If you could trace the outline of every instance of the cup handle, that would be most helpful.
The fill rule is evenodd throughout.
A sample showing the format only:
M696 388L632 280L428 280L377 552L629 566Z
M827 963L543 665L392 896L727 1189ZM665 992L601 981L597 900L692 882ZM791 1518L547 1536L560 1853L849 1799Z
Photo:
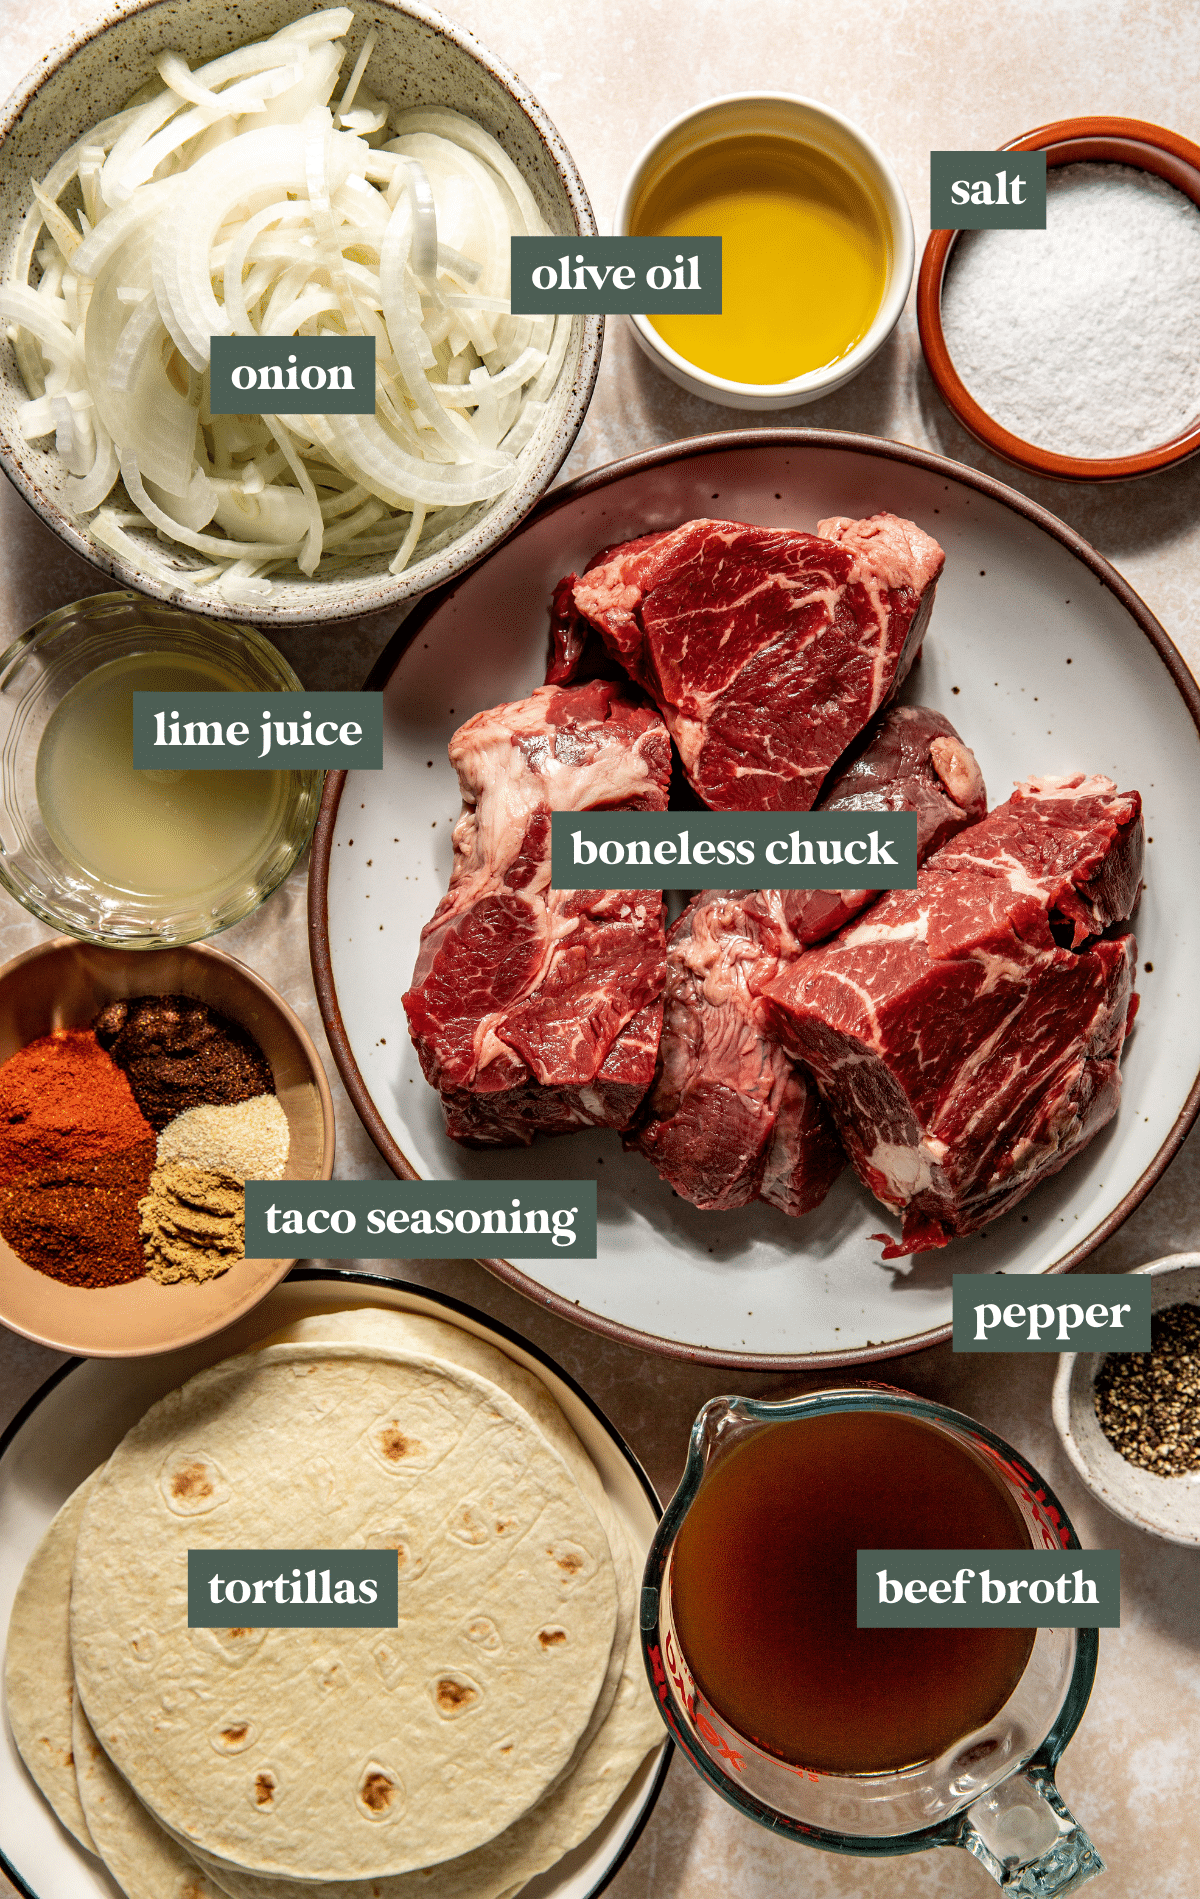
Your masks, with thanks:
M1022 1772L1014 1775L974 1802L963 1816L956 1842L976 1857L1002 1889L1016 1899L1055 1899L1073 1892L1106 1868L1092 1841L1074 1819L1058 1793L1051 1768L1033 1762Z

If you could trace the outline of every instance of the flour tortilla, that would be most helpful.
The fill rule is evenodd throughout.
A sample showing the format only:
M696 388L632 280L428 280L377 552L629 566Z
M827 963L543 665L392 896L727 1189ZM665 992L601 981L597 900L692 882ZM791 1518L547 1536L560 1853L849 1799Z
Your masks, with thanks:
M105 1865L129 1899L221 1899L220 1890L198 1864L155 1821L136 1798L99 1743L77 1698L73 1710L73 1746L79 1794L90 1830Z
M616 1623L616 1577L605 1531L569 1472L517 1404L465 1369L350 1344L274 1345L204 1372L153 1407L116 1450L83 1513L72 1580L71 1641L80 1696L104 1748L151 1812L191 1846L249 1870L302 1880L371 1879L423 1867L486 1843L532 1807L571 1757L606 1680ZM402 1595L398 1629L187 1630L186 1549L397 1547Z
M649 1751L663 1743L664 1731L648 1687L637 1640L631 1645L609 1717L570 1776L560 1781L537 1805L500 1836L472 1852L423 1871L370 1881L332 1881L322 1884L319 1899L509 1899L531 1879L555 1866L569 1851L582 1844L611 1811ZM296 1881L263 1878L198 1854L213 1879L231 1899L313 1899L313 1887Z
M96 1852L78 1793L72 1750L72 1709L74 1686L68 1632L71 1569L79 1521L100 1473L92 1473L58 1511L29 1560L15 1596L8 1631L4 1685L5 1704L14 1739L29 1772L61 1822L84 1848Z
M324 1899L512 1899L525 1883L583 1842L609 1811L647 1753L662 1740L662 1729L646 1685L636 1639L625 1647L618 1702L592 1744L579 1746L575 1771L494 1842L429 1871L361 1883L338 1881L323 1889ZM209 1883L193 1858L141 1805L98 1744L76 1697L73 1753L81 1797L101 1856L131 1899L208 1899L221 1889L236 1899L313 1899L312 1885L255 1876L218 1861L208 1861ZM422 1347L427 1354L452 1359L460 1349L467 1365L505 1385L525 1404L587 1486L585 1463L611 1515L611 1507L587 1455L544 1385L503 1353L460 1329L426 1317L364 1309L305 1320L270 1340L348 1337ZM71 1685L66 1600L76 1527L91 1478L43 1540L58 1547L58 1579L45 1575L45 1594L38 1588L37 1630L46 1638L36 1674L37 1684L60 1678L69 1704ZM45 1606L61 1598L64 1612L58 1619L44 1615Z
M374 1307L308 1316L272 1336L269 1342L354 1339L386 1349L423 1349L434 1360L457 1362L505 1388L529 1413L571 1469L613 1541L621 1598L614 1652L617 1662L603 1719L592 1723L569 1767L535 1807L495 1840L433 1869L372 1882L335 1881L322 1888L322 1899L507 1899L585 1840L609 1813L647 1754L662 1742L664 1731L647 1684L634 1617L641 1572L633 1568L625 1535L590 1458L545 1385L496 1347L460 1328L426 1316ZM204 1864L231 1899L311 1899L311 1888L296 1882L257 1876L204 1855Z
M544 1383L495 1346L460 1328L429 1316L370 1307L307 1316L271 1336L264 1344L352 1342L385 1352L420 1356L431 1364L455 1364L504 1390L526 1413L569 1470L604 1529L612 1557L617 1591L617 1613L609 1666L591 1718L571 1758L560 1771L559 1779L570 1773L603 1724L615 1699L634 1629L634 1615L641 1573L635 1574L627 1538L593 1462Z

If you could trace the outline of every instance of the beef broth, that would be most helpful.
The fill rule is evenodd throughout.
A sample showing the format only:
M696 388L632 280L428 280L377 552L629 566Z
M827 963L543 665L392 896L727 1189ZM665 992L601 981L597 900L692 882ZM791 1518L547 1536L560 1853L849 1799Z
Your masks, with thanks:
M672 1598L680 1642L697 1685L727 1722L766 1751L808 1769L840 1774L883 1772L934 1758L992 1718L1008 1699L1026 1667L1036 1632L1028 1628L860 1629L856 1626L856 1555L859 1548L1027 1549L1031 1542L1013 1498L983 1461L933 1425L894 1412L838 1412L769 1426L736 1445L708 1471L679 1532L673 1555Z

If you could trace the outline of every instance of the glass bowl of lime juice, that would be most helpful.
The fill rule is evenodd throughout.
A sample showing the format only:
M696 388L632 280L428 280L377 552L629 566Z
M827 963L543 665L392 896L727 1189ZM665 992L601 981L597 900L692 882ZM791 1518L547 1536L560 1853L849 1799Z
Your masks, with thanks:
M68 934L97 943L149 949L195 941L222 931L253 912L287 875L306 846L316 816L324 774L316 771L134 770L132 746L132 693L303 690L302 683L280 653L251 626L210 620L121 591L80 600L50 613L0 655L0 883L32 913Z

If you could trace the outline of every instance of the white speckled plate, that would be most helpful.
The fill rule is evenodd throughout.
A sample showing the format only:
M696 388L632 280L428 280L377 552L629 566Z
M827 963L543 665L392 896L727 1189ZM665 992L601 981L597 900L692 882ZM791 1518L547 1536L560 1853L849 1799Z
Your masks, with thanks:
M310 909L314 972L330 1041L347 1087L372 1136L398 1174L598 1178L600 1251L596 1262L484 1262L530 1295L593 1328L679 1357L771 1367L846 1364L917 1349L948 1335L954 1271L1052 1272L1078 1263L1126 1217L1166 1166L1200 1106L1200 1014L1189 957L1200 936L1200 839L1194 793L1200 778L1200 693L1162 628L1115 571L1066 525L999 482L922 451L860 436L802 430L731 433L652 452L594 473L548 497L526 523L462 582L431 597L404 625L372 676L385 692L385 770L328 780L314 846ZM978 755L993 803L1025 776L1087 769L1144 794L1149 839L1146 888L1137 921L1143 1005L1124 1060L1125 1096L1117 1119L1074 1162L986 1232L914 1260L885 1265L873 1236L894 1225L847 1170L817 1212L797 1221L760 1204L731 1213L702 1213L681 1200L612 1133L582 1133L520 1149L473 1152L452 1144L410 1044L400 998L411 977L420 930L447 885L459 795L445 744L465 716L531 690L544 676L548 598L557 579L605 544L702 514L810 529L827 514L867 515L882 508L913 518L940 540L948 555L921 661L902 695L945 711Z
M367 1274L300 1268L249 1314L216 1337L171 1353L128 1361L71 1360L49 1379L0 1438L0 1634L6 1636L12 1601L29 1556L67 1495L103 1460L152 1403L206 1366L242 1351L305 1315L373 1305L440 1318L490 1342L543 1380L589 1453L628 1536L639 1570L661 1513L653 1489L633 1454L590 1398L553 1361L501 1325L468 1307L423 1288ZM58 1822L23 1767L6 1722L0 1722L0 1867L29 1899L112 1899L117 1890L98 1860L78 1845ZM643 1763L605 1822L555 1867L522 1888L524 1899L596 1899L631 1849L655 1804L669 1763L671 1746L667 1738Z

